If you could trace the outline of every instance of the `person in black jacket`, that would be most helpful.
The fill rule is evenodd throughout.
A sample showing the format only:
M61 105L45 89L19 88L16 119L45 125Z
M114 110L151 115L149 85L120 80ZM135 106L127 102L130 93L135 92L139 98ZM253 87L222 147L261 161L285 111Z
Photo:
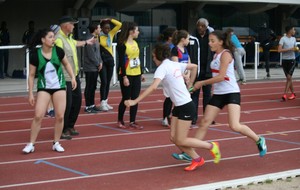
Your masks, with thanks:
M4 49L0 50L0 78L9 77L8 72L8 68L9 50L7 49ZM0 46L6 46L10 44L10 36L7 27L7 23L4 21L2 21L0 31Z
M209 26L208 20L204 18L201 18L197 21L196 26L196 30L195 35L190 37L191 42L190 43L188 47L189 54L190 56L191 62L199 65L198 71L198 75L196 79L196 81L204 80L208 79L212 77L212 73L210 67L210 63L213 57L213 54L210 49L208 44L209 40L208 37L210 32L214 29L210 27ZM211 91L212 87L211 85L207 85L202 87L203 95L203 112L211 97ZM192 93L192 98L196 106L196 114L192 122L193 125L196 124L198 117L198 107L199 101L200 89Z
M258 34L258 40L260 43L260 45L263 49L263 55L265 63L266 75L266 79L269 79L270 77L270 49L275 46L275 42L276 36L274 32L274 31L269 28L268 28L266 23L263 23L265 24L261 27L260 28Z

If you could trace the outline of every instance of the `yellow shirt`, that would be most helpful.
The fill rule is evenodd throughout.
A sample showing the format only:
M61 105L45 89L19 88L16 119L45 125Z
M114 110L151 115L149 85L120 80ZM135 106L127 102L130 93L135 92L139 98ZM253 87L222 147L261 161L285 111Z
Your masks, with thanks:
M72 35L66 36L62 30L60 30L56 36L56 40L55 42L56 46L61 47L65 52L65 54L73 69L75 76L77 76L79 72L78 59L77 55L77 51L76 47L77 41L73 39ZM65 44L66 43L68 44Z
M102 47L104 47L113 57L112 42L114 37L117 32L118 32L122 25L122 23L114 19L111 19L111 23L115 25L114 28L106 35L110 35L109 36L111 40L110 46L107 45L107 38L109 38L105 35L100 35L99 42Z
M126 48L125 55L125 63L126 75L133 76L141 75L141 67L139 57L140 51L138 45L136 41L133 41L132 45L126 42L125 44Z

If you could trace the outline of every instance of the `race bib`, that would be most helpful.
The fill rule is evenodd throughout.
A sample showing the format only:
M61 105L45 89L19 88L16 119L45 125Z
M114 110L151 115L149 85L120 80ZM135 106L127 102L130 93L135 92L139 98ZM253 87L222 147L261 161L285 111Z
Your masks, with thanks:
M140 64L140 59L138 58L133 58L135 59L130 59L130 63L129 61L130 65L130 68L135 68L139 66Z

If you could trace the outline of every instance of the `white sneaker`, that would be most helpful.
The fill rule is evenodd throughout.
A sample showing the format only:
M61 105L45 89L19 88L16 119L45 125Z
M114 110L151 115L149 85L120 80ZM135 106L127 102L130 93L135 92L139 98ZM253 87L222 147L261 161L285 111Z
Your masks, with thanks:
M108 104L108 99L105 100L106 106L109 110L112 110L114 108Z
M168 120L166 116L162 121L162 125L165 126L169 126Z
M33 152L34 152L35 148L33 144L34 143L28 143L22 151L27 154Z
M65 150L64 149L59 142L57 142L54 144L53 145L52 149L55 151L60 152L64 152Z
M109 109L107 106L107 104L105 100L102 100L100 106L100 110L103 111L108 111Z

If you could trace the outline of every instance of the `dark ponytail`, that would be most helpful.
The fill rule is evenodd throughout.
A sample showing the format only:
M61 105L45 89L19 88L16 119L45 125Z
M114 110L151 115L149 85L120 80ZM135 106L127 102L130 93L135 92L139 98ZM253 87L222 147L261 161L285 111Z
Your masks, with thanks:
M46 35L50 32L54 32L49 28L44 28L46 29L42 29L36 32L29 42L28 46L27 44L27 49L28 47L31 52L33 50L37 47L35 46L42 45L42 41L41 39L46 37Z
M131 31L135 30L137 26L137 24L133 22L123 22L122 24L121 31L118 36L118 45L122 45L125 44L125 43L128 38L130 30Z
M185 30L177 30L173 33L172 38L172 42L174 45L178 45L178 44L182 38L186 39L188 37L189 33Z
M218 39L223 41L223 43L222 47L225 49L227 49L233 54L235 50L235 48L231 40L231 34L226 32L223 32L219 30L216 30L212 32L209 34L216 36Z

